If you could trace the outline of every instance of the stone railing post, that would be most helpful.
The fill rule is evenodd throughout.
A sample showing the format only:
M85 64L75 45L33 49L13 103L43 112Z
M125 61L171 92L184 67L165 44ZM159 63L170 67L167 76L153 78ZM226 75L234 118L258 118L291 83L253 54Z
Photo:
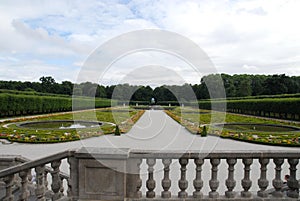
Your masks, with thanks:
M296 172L297 168L296 167L299 161L299 159L288 159L288 163L290 164L290 176L287 182L287 184L289 188L288 193L287 191L287 196L293 198L298 198L299 196L299 182L296 178Z
M169 177L170 167L170 165L172 161L171 159L162 159L162 162L164 166L164 179L163 177L161 184L162 182L162 186L164 190L161 194L161 197L164 198L170 198L171 196L171 192L169 190L171 186L171 181Z
M67 192L68 196L71 201L77 201L78 199L78 176L79 178L78 171L78 160L73 155L72 157L68 157L67 162L68 160L70 171L70 176L68 180L68 188Z
M77 159L78 174L76 178L74 174L71 179L78 178L78 198L73 197L73 200L107 200L105 201L114 200L123 200L126 196L126 189L127 161L129 157L129 149L99 148L83 148L75 152L73 156ZM72 186L73 190L71 191L76 192L73 185ZM72 181L72 184L77 182Z
M227 161L228 167L228 177L226 181L226 185L228 190L225 192L225 196L228 198L234 198L236 193L233 190L236 184L236 181L234 179L234 166L237 162L237 159L233 158L229 158L225 161Z
M217 198L219 197L219 193L215 190L217 190L219 186L219 182L217 176L218 170L218 166L220 163L220 159L216 159L214 158L210 160L211 166L212 164L211 173L211 181L210 179L209 184L211 191L209 193L209 198Z
M35 168L36 174L36 188L35 193L38 201L45 201L45 186L44 181L45 167L43 164L42 166L38 166Z
M14 201L14 197L12 191L13 184L15 176L14 175L10 175L6 177L5 176L4 180L6 187L5 185L6 190L6 194L3 200L4 201Z
M259 158L259 162L261 166L261 173L260 177L258 181L258 185L260 188L260 189L257 193L258 196L261 197L268 197L268 192L265 191L268 186L269 183L266 177L267 173L267 166L269 162L269 159L267 158Z
M241 196L244 197L248 198L252 196L251 192L249 192L250 187L251 189L252 181L250 179L250 172L251 168L250 167L253 162L253 159L251 158L244 158L242 161L244 165L244 178L242 180L242 186L244 190L241 192Z
M59 167L60 167L61 162L60 160L56 160L51 163L51 168L52 166L53 170L51 173L52 177L52 182L51 187L54 194L53 196L53 200L57 200L61 197L60 193L61 185L62 185L59 173L60 173Z
M129 198L141 198L142 194L140 190L140 189L142 185L142 181L140 178L140 166L142 162L142 159L128 159L127 162L126 169L126 197Z
M27 201L29 196L28 185L28 176L29 170L24 170L19 173L19 175L21 179L21 186L19 198L20 201Z
M195 190L193 193L193 197L196 198L202 198L203 196L203 192L202 194L201 190L203 186L203 180L201 179L202 167L203 163L204 165L204 159L200 159L200 158L198 159L194 159L194 162L196 166L196 177L193 182L193 183Z
M179 161L179 162L181 166L180 170L181 172L181 177L179 181L178 182L179 187L181 191L178 193L178 197L181 198L186 198L188 194L187 193L185 190L188 188L188 181L186 179L186 172L187 168L186 167L188 163L188 159L184 158L180 158Z
M283 192L282 194L281 189L283 186L283 181L281 179L281 172L282 168L281 167L284 162L284 159L278 158L276 158L273 160L276 166L275 169L275 177L272 182L273 184L273 186L275 190L273 193L273 196L278 198L283 197Z
M148 190L146 193L146 197L149 198L153 198L155 197L155 193L154 191L156 184L155 180L154 179L154 166L156 163L156 159L155 159L150 158L146 160L146 162L148 166L148 180L146 182L146 186Z

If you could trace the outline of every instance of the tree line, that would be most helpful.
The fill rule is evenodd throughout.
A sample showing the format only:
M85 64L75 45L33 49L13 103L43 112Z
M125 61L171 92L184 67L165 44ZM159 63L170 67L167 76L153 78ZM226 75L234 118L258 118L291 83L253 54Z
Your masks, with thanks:
M238 74L234 75L224 74L211 74L201 78L199 84L185 84L180 86L174 85L165 85L154 88L154 89L149 86L139 86L124 84L105 86L89 82L75 84L69 81L65 81L58 83L50 76L44 76L39 79L40 82L0 81L0 89L26 91L70 95L74 94L80 96L96 97L121 100L144 101L150 101L152 97L159 101L186 101L198 99L209 99L210 95L205 83L209 80L213 80L222 79L225 91L227 97L240 97L264 95L289 94L300 93L300 76L288 76L284 74L264 75L260 75Z

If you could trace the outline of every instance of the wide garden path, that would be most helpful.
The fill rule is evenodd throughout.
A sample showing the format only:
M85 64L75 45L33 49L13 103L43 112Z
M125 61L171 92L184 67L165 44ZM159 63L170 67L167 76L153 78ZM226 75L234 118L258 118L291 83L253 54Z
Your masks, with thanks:
M202 152L203 151L224 150L228 151L243 150L290 150L294 148L267 146L254 144L236 141L212 136L202 137L192 134L168 116L163 111L155 110L150 110L145 112L143 116L139 120L127 134L119 136L109 135L91 138L79 141L51 144L27 144L15 143L7 145L0 144L0 154L14 154L21 155L30 159L35 159L43 157L69 149L84 147L104 147L127 148L159 151L168 150L174 150L185 151L190 150ZM220 171L220 183L219 192L225 191L225 179L227 176L227 171ZM243 173L243 166L240 160L236 165L237 173L237 179L241 180ZM190 165L188 169L187 179L192 180L194 176L194 166ZM143 162L141 169L143 181L147 179L146 165ZM171 177L172 181L178 181L179 172L172 172ZM62 171L69 172L67 162L63 161L61 168ZM203 167L203 172L210 173L210 167L208 162ZM253 181L257 181L259 175L257 171L251 175ZM284 163L282 175L288 174L288 166ZM178 163L174 162L171 169L175 171L180 168ZM251 167L259 171L259 164L256 160ZM176 194L178 190L176 184L171 186L171 191ZM162 171L156 171L154 175L158 178L162 178ZM226 161L220 164L219 169L227 169ZM208 181L211 174L203 174L203 180ZM268 176L269 180L273 178L272 171L269 171ZM158 164L155 170L162 170L163 166ZM190 194L193 190L192 185L191 184L187 190ZM204 185L204 193L209 191L208 185ZM155 189L158 193L163 190L159 186ZM144 185L141 190L145 193L146 189ZM236 190L241 190L240 184ZM272 163L271 169L274 170L274 166ZM258 190L253 187L252 190Z
M152 150L196 150L200 151L223 150L278 150L299 149L297 148L292 148L268 146L254 144L242 142L210 136L204 138L190 133L183 127L172 119L162 111L158 110L147 110L144 114L127 134L119 136L109 135L76 141L72 142L51 144L27 144L15 143L7 145L0 144L0 154L18 154L33 159L38 158L69 149L84 147L105 147L126 148Z

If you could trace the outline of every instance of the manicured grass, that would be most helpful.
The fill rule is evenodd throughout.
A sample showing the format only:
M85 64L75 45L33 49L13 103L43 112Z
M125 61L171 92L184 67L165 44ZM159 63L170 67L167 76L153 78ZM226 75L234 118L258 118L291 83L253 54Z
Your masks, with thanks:
M282 127L277 128L275 127L270 127L267 125L284 125L296 127L300 127L300 122L296 122L265 118L235 114L212 111L206 110L200 110L187 107L183 108L178 107L173 110L166 111L166 113L176 121L184 126L192 133L197 134L201 134L204 126L206 126L208 134L216 135L221 137L228 138L250 142L270 145L293 146L300 146L300 132ZM224 127L214 126L218 123L244 123L244 126L238 125L234 126L226 126ZM260 130L254 129L251 124L260 126ZM214 116L214 122L210 122L213 114Z
M114 133L116 124L118 124L121 133L125 133L129 131L133 125L140 117L144 112L143 110L137 110L130 108L104 108L100 109L94 110L79 111L72 113L55 114L43 115L37 117L29 118L19 118L11 120L6 121L0 124L0 138L8 139L10 141L22 142L39 143L44 143L63 142L82 139L95 136L99 136L105 134L109 134ZM26 128L18 126L19 122L36 121L66 120L73 120L96 121L105 122L100 128L98 127L94 128L92 127L88 128L72 129L52 129L40 127L30 128Z

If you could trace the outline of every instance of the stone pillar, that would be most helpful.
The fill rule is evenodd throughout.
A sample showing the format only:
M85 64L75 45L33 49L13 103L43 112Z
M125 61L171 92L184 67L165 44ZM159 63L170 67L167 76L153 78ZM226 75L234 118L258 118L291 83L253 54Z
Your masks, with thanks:
M180 171L181 169L181 177L178 183L179 185L180 190L182 190L178 193L178 197L181 198L186 198L188 195L186 191L186 190L188 186L188 181L186 179L186 172L187 168L186 167L188 163L188 159L184 158L180 158L182 159L179 159L179 162L181 166Z
M28 185L28 174L29 170L24 170L19 173L19 175L21 179L21 185L19 199L21 201L27 201L29 196Z
M142 181L140 177L140 166L142 162L142 159L129 159L128 161L127 159L126 172L126 198L140 198L142 195L140 189L142 185Z
M244 190L244 191L241 192L241 196L245 198L248 198L252 196L251 192L248 190L251 188L252 182L250 178L250 172L251 168L250 167L253 162L253 159L249 158L244 158L242 161L244 165L244 178L242 180L242 186Z
M220 159L217 159L213 158L215 159L210 159L210 162L212 166L211 171L211 180L209 181L209 185L211 189L211 191L209 193L209 198L218 198L219 196L219 192L218 194L217 190L219 186L219 182L217 177L218 173L218 166L220 163Z
M36 186L35 193L38 201L45 201L45 190L44 177L45 169L45 165L40 165L42 166L38 166L35 168L36 174Z
M236 184L236 181L234 179L234 166L237 162L237 159L233 158L229 158L225 161L227 161L228 167L228 177L226 181L226 185L228 189L225 193L225 196L228 198L234 198L236 193L233 190Z
M194 159L194 162L196 166L196 177L193 182L193 183L195 190L193 193L193 197L196 198L197 198L201 199L203 196L203 192L202 194L201 190L203 186L203 180L201 179L202 167L203 163L204 165L204 159L198 158L200 159Z
M51 163L51 168L52 166L53 170L51 173L52 177L52 181L51 188L54 194L53 196L53 200L57 200L61 197L60 194L60 189L62 184L61 181L59 173L60 173L59 167L60 167L61 162L60 160L56 160Z
M281 167L284 162L284 159L280 158L277 158L273 159L273 160L276 166L275 169L275 177L272 182L273 184L273 188L274 186L275 190L272 194L274 197L279 198L283 197L283 192L282 194L281 189L283 186L283 181L281 179L281 172L282 168Z
M290 164L290 176L287 182L289 189L287 193L287 196L293 198L298 198L299 196L299 182L296 178L297 164L299 163L299 159L288 159L288 163Z
M129 149L98 148L83 148L74 153L75 158L78 162L78 200L84 201L85 200L124 200L126 196L126 163L128 159L129 155Z
M78 195L79 191L78 186L78 176L79 178L78 171L78 159L73 156L74 157L69 157L68 160L69 165L70 169L70 178L68 180L68 191L67 189L68 197L69 197L71 201L77 201L78 199Z
M162 159L162 162L164 166L164 177L162 181L162 186L164 190L161 194L161 197L164 198L170 198L171 196L171 192L169 190L171 186L171 181L169 177L170 167L170 165L172 161L171 159Z
M154 190L156 186L156 183L154 179L154 166L156 162L156 160L151 158L150 158L146 160L148 167L148 180L146 182L146 186L148 190L146 193L146 197L149 198L154 198L155 196L155 192Z
M267 173L267 166L269 162L269 159L267 158L261 158L260 157L259 162L261 165L261 173L260 177L258 181L258 186L259 184L260 189L257 193L258 196L261 197L268 197L268 192L264 191L267 189L269 183L266 177Z

